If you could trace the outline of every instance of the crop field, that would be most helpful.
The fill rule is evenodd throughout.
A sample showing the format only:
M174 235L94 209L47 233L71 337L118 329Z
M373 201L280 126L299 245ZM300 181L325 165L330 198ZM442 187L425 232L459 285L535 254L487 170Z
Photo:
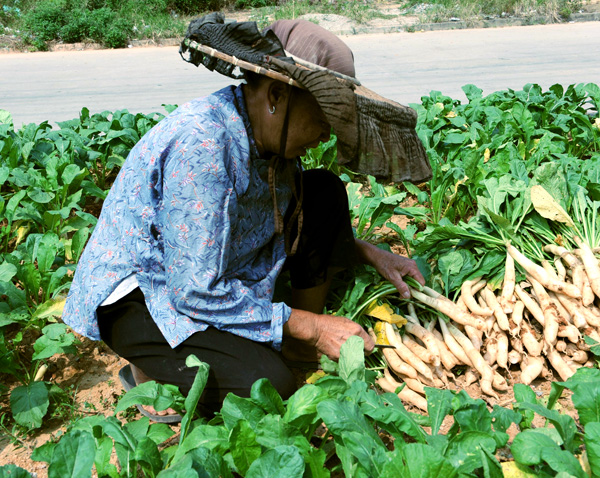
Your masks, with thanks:
M600 267L600 86L593 84L555 85L545 91L533 83L520 90L499 91L484 97L477 86L465 85L466 103L434 91L413 106L419 113L418 133L427 150L434 174L427 184L382 184L336 165L335 137L306 154L305 168L330 168L345 181L356 236L415 259L427 280L426 288L410 281L412 299L405 300L371 268L362 266L333 284L326 312L351 318L369 330L380 344L394 346L364 357L361 338L347 340L338 363L323 358L319 369L297 371L300 388L285 402L266 379L255 382L250 398L228 395L219 414L209 420L193 414L208 375L208 365L190 355L187 366L197 368L196 382L186 398L173 386L148 382L124 394L115 374L122 363L105 345L74 335L60 317L78 260L96 222L104 199L131 147L169 111L147 115L118 111L92 114L84 107L79 117L53 128L46 122L15 129L9 112L0 110L0 447L0 477L292 477L575 477L600 476ZM176 426L152 423L137 413L136 404L175 409L185 418Z

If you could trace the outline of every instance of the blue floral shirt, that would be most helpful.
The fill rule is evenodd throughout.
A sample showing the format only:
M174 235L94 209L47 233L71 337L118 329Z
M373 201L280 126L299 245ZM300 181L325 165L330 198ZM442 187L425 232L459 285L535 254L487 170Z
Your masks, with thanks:
M258 342L269 342L277 350L281 348L282 328L292 311L286 304L272 302L275 281L285 261L284 240L281 234L275 235L273 205L268 186L268 161L259 158L246 110L241 86L230 86L211 95L185 104L157 124L131 151L105 201L97 225L81 257L63 313L63 320L77 332L96 340L100 339L96 310L124 279L135 275L151 315L170 345L175 347L191 335L212 326ZM283 215L292 195L281 175L275 181L279 209Z

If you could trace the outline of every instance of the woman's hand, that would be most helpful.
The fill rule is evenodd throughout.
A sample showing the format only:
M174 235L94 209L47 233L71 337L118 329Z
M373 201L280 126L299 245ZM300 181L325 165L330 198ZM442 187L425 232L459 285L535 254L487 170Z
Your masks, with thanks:
M357 251L361 260L366 263L372 265L377 271L381 275L395 286L403 298L410 298L410 292L402 277L409 276L424 286L425 281L414 260L382 250L375 246L364 241L356 239L356 243Z
M283 329L284 337L282 349L283 355L290 360L305 361L314 361L324 354L333 360L338 360L340 355L340 349L349 337L355 335L364 339L366 353L371 353L374 347L374 341L360 325L346 318L337 316L317 314L297 309L292 309L292 314Z

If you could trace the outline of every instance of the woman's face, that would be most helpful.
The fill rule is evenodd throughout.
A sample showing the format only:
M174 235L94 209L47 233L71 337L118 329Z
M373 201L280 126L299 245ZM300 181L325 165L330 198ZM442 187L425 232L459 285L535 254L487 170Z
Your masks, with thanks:
M289 159L306 155L306 150L318 146L320 142L325 142L329 140L331 128L326 118L319 105L312 95L306 91L295 88L292 88L292 92L289 104L289 115L288 132L286 144L285 157Z

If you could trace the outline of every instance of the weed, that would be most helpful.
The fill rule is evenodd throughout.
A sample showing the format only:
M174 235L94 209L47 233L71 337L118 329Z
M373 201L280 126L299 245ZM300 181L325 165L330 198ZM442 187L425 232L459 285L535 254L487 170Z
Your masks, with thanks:
M62 389L55 385L52 385L50 389L50 399L51 403L49 415L50 418L59 420L63 423L67 424L82 418L84 414L77 404L76 401L78 390L76 386L72 385L65 389Z
M28 446L26 441L27 439L27 427L21 426L14 423L10 424L6 423L9 419L8 414L2 413L4 414L0 414L0 430L2 431L2 435L14 446L20 448L27 448Z
M422 23L434 23L447 21L452 17L459 18L463 21L470 22L484 18L496 17L503 18L513 16L524 17L528 23L540 23L541 19L548 18L558 21L568 19L572 13L581 6L581 0L491 0L480 2L473 0L464 0L457 2L446 0L432 0L427 3L426 8L420 0L409 0L407 4L409 11L418 14Z
M321 1L323 2L317 2L310 0L291 0L275 6L271 4L271 0L237 0L244 3L251 2L256 5L249 19L257 22L260 27L265 27L274 21L281 19L294 19L310 13L318 13L342 15L358 23L364 23L374 18L389 18L390 16L382 13L369 4L358 1L350 0L342 0L335 2ZM264 3L267 5L259 7L260 3Z

